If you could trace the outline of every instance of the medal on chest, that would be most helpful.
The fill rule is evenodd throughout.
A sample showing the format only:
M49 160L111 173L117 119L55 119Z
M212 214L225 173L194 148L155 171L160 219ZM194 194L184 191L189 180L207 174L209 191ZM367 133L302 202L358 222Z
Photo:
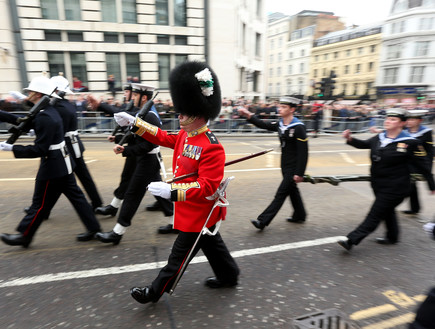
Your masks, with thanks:
M187 144L184 144L182 155L188 158L196 160L199 160L200 157L202 152L202 147L198 146L191 145Z
M289 137L293 137L294 135L294 133L295 129L291 128L293 129L289 129Z
M405 143L398 143L397 146L397 150L398 152L402 152L402 153L406 152L407 146L409 146Z

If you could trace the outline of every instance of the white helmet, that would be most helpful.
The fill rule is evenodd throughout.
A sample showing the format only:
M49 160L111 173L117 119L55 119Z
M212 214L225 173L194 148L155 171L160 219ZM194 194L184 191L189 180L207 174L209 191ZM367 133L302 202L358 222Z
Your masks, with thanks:
M24 88L24 90L37 92L57 98L61 98L55 93L52 93L55 91L56 87L52 81L46 77L42 76L39 76L32 79L27 88Z
M54 76L50 78L50 79L58 89L59 91L64 92L67 94L73 94L73 93L69 87L69 82L67 79L60 75L56 76Z

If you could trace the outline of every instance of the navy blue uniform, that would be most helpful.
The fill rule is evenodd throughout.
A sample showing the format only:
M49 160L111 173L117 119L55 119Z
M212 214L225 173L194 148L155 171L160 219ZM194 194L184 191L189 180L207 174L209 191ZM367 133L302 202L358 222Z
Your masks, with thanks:
M91 201L92 207L94 209L102 205L102 200L99 194L96 186L87 167L83 157L83 153L85 149L78 133L77 116L74 105L64 99L56 101L55 108L59 113L63 121L64 134L67 148L76 165L74 171L82 184Z
M67 197L74 207L88 231L96 232L100 230L100 226L94 215L91 207L87 201L81 189L77 186L75 178L72 172L74 165L70 160L65 144L62 120L56 109L49 104L46 108L37 114L33 122L36 137L33 145L21 146L23 145L14 145L13 150L15 158L33 158L40 157L41 161L39 169L36 177L35 186L32 202L27 214L19 224L17 230L30 240L43 220L50 212L56 202L62 193Z
M350 145L360 149L370 149L371 167L371 185L375 195L375 201L365 219L356 229L347 235L349 243L353 245L357 245L368 235L376 229L382 220L384 220L387 228L386 237L391 243L397 243L399 236L399 229L395 212L395 208L409 195L411 186L410 171L411 165L420 170L427 180L430 190L435 190L435 185L431 174L426 164L425 152L423 146L414 138L407 133L403 131L394 139L390 139L386 137L384 132L367 140L361 140L354 138L347 142Z
M293 178L294 174L303 178L308 159L308 147L306 131L304 124L294 117L290 124L284 125L282 120L271 122L264 121L253 115L248 121L260 128L278 132L281 145L281 167L283 179L271 204L258 216L258 220L265 225L269 225L282 206L288 195L294 210L292 217L294 221L305 221L306 217L306 213L302 199L298 188Z

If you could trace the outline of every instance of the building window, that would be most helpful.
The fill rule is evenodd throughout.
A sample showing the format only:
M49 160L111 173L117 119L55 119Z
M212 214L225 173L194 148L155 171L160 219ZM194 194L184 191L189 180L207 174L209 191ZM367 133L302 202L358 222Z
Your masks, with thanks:
M79 21L81 20L81 15L80 0L64 0L65 16L66 20Z
M272 53L269 57L269 62L272 63L273 63L274 59L274 55Z
M358 95L358 83L354 83L354 91L353 95Z
M61 41L61 32L57 30L45 30L44 32L45 36L45 40L48 41Z
M289 59L292 59L293 57L293 52L289 52Z
M373 87L373 82L367 82L366 85L366 93L367 95L370 94L370 91Z
M281 85L278 81L278 83L276 83L276 95L280 95L281 93Z
M342 94L345 95L346 95L347 84L343 84L342 89Z
M305 67L304 63L300 63L300 73L304 73Z
M356 64L355 71L355 73L360 73L361 71L361 64Z
M346 56L349 57L351 56L351 50L349 49L347 50L346 51Z
M277 75L278 77L281 76L281 67L278 67L277 70Z
M432 30L433 21L433 17L425 17L420 19L419 30Z
M121 79L122 81L121 73L120 54L118 53L106 53L106 59L107 75L113 75L115 79L115 88L121 87L122 84Z
M122 0L122 5L123 23L137 24L136 7L136 0Z
M126 66L126 70L127 76L138 77L140 77L140 58L138 53L126 53L125 56Z
M67 33L68 37L68 41L75 42L83 42L83 33L80 31L68 31Z
M174 25L177 26L187 26L186 11L186 0L174 0Z
M401 57L402 44L395 44L393 45L391 45L387 46L387 59L396 59Z
M323 68L323 72L322 75L325 76L327 75L327 69L325 68Z
M109 43L118 43L119 41L118 35L117 33L105 32L104 33L104 42Z
M376 45L371 45L370 48L371 53L374 53L376 50Z
M394 84L397 82L398 68L388 68L384 70L384 84Z
M64 63L65 62L64 58L64 54L61 52L47 52L48 62L49 66L49 70L50 76L55 76L59 75L59 72L65 72L65 68Z
M427 56L428 54L430 43L429 41L418 41L417 43L416 41L415 56Z
M285 93L290 94L291 94L291 85L292 87L291 79L287 79L287 92Z
M301 51L301 57L305 56L305 51L303 48Z
M181 64L182 63L188 60L188 55L182 55L179 54L175 55L175 65Z
M339 56L339 52L334 52L334 59L337 59Z
M57 0L41 0L41 8L42 18L46 19L50 19L57 20L59 19L58 13Z
M139 43L138 36L138 34L130 33L124 33L124 43L132 43L136 44Z
M175 36L175 45L186 45L188 44L188 40L187 36Z
M317 54L315 57L315 61L318 62L319 61L319 57Z
M159 25L169 25L169 17L168 0L156 0L155 4L156 6L156 24Z
M411 83L422 83L424 80L424 73L425 67L423 66L415 66L411 68L410 84Z
M368 70L369 72L373 71L374 67L374 62L369 62L368 65Z
M358 55L364 54L363 53L363 47L359 47L358 50Z
M102 21L105 22L117 22L117 15L116 0L101 0L101 5Z
M257 58L261 58L261 51L262 51L261 47L262 35L258 33L256 33L256 38L255 51L255 55Z
M288 75L292 75L293 74L292 70L293 72L292 68L292 65L289 65L288 68Z
M157 44L162 44L169 45L170 43L170 36L168 35L157 35Z
M317 69L314 69L313 73L313 77L316 78L317 76L317 71L318 73Z
M280 53L278 53L278 63L281 63L282 59L282 54Z
M349 65L345 65L344 70L343 74L344 73L345 74L349 74Z
M170 63L170 55L168 54L159 54L158 57L158 66L159 84L159 88L164 89L168 89L169 87L169 83Z
M85 53L70 53L71 67L73 76L75 76L79 78L85 86L88 84L87 72L86 65Z
M328 60L328 54L324 54L324 60Z
M269 71L269 76L272 77L273 75L273 68L270 68Z

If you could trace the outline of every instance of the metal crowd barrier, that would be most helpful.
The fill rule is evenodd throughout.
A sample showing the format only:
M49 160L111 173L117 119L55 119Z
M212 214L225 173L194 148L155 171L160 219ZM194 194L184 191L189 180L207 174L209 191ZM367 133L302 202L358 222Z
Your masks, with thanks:
M361 118L353 120L347 118L333 117L320 120L318 124L318 133L340 133L348 128L355 133L363 133L368 131L373 126L382 128L384 117L380 116ZM114 129L116 124L113 118L104 115L103 113L96 112L91 114L93 116L78 116L78 127L79 133L83 135L104 134L110 134ZM210 129L217 133L235 134L258 133L268 134L273 132L258 128L244 119L216 119L209 123ZM164 115L161 119L163 124L162 129L174 132L179 130L178 119L172 117L167 119ZM313 132L315 125L314 120L301 117L300 119L305 125L308 132ZM0 122L0 134L7 134L10 124ZM266 121L275 121L278 119L263 119ZM422 124L429 124L429 120L426 119Z

